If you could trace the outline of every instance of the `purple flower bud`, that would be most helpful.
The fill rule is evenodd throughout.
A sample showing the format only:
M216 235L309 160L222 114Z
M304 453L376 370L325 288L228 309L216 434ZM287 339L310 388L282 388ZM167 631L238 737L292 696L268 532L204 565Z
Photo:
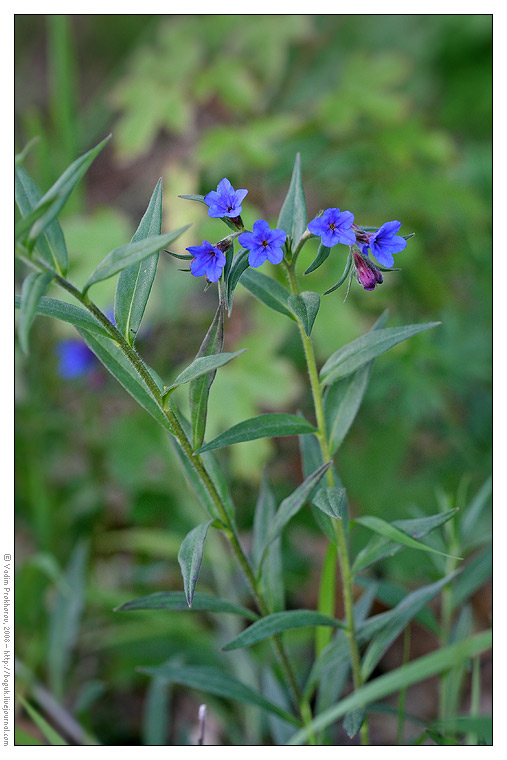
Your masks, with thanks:
M365 289L370 291L374 289L377 284L381 284L383 281L382 273L369 261L367 257L356 251L353 252L355 269L355 273L358 281Z

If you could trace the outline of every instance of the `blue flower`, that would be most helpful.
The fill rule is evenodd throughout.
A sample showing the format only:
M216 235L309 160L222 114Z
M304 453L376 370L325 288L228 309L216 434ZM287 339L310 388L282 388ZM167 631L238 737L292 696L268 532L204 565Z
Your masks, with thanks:
M405 249L407 245L407 241L403 237L396 234L399 230L401 226L401 222L397 221L391 221L384 224L375 232L369 237L368 244L362 246L363 253L367 254L368 247L370 248L373 255L380 264L387 267L392 267L394 263L393 254L398 253Z
M83 341L76 339L61 340L56 347L59 360L58 372L63 379L74 379L86 374L95 366L96 362L94 354Z
M209 208L208 215L214 218L221 218L225 217L234 218L239 217L242 211L241 203L249 191L245 189L235 190L230 182L227 178L223 178L219 183L216 191L212 191L207 194L204 199Z
M215 282L219 280L226 262L226 258L223 252L219 249L211 245L211 243L205 240L201 246L191 246L186 249L195 257L191 263L190 267L192 275L199 277L205 274L209 282Z
M259 267L267 260L276 265L282 261L283 257L283 251L281 247L285 241L287 236L283 230L279 229L271 229L265 220L259 219L253 225L253 232L246 232L239 235L238 240L241 245L250 251L248 260L251 267Z
M354 221L354 215L349 211L340 212L340 208L330 208L325 210L321 216L317 217L308 224L308 230L313 234L320 237L323 245L328 247L332 247L338 243L346 245L353 245L356 241L355 232L351 228Z

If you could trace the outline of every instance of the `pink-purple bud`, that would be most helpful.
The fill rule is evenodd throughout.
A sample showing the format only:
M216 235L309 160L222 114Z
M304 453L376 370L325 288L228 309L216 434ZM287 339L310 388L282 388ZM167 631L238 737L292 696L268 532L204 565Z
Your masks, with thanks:
M353 253L355 267L355 271L358 282L367 290L374 290L375 286L383 282L383 277L381 273L367 258L355 250Z

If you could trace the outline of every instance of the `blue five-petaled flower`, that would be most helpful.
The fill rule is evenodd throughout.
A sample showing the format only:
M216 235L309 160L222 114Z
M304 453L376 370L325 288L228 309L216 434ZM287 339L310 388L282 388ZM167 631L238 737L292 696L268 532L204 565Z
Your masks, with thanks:
M308 230L313 234L320 237L323 245L327 247L332 247L339 243L347 245L353 245L356 241L355 231L351 228L354 221L354 215L349 211L342 211L338 208L327 208L321 216L314 218L308 225Z
M226 262L225 254L219 249L213 246L210 242L205 240L201 246L191 246L186 249L195 257L190 265L191 273L196 277L206 275L209 282L217 282L221 275Z
M221 218L225 217L234 218L239 217L242 211L241 204L249 190L243 189L235 190L230 182L227 178L223 178L218 184L216 191L209 192L204 198L205 203L209 206L208 215L214 218Z
M401 226L401 222L397 221L391 221L385 223L369 237L368 243L362 245L362 250L363 254L368 255L368 248L370 248L371 252L377 261L382 265L388 267L392 267L394 263L393 254L398 253L405 249L407 245L405 238L396 234L399 230Z
M254 267L259 267L267 260L276 265L282 261L283 257L283 253L282 246L287 236L283 229L271 229L265 220L259 219L253 225L253 232L245 232L238 236L238 241L242 246L250 251L248 261L250 266Z

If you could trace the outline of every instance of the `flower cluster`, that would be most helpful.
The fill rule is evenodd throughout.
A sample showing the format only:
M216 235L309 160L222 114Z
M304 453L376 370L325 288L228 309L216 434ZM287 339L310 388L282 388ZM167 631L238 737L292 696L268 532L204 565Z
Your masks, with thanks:
M370 253L381 267L392 267L394 263L393 255L404 250L408 239L398 234L402 223L396 220L385 223L377 229L363 228L354 223L354 213L334 207L327 209L308 223L308 236L320 237L323 246L331 248L338 244L350 246L350 266L360 284L367 290L372 290L384 281L380 269L370 260ZM266 220L260 219L254 223L252 232L245 230L241 219L242 203L249 190L243 189L235 190L228 178L223 178L218 184L216 191L209 192L203 199L210 217L228 220L228 224L239 229L238 242L249 251L248 263L252 267L258 267L268 261L275 265L281 263L284 257L283 246L287 239L287 233L281 229L271 229ZM202 246L191 246L186 248L193 257L190 268L191 273L197 277L205 275L209 282L217 282L221 276L226 263L225 248L203 241ZM238 235L237 231L231 238Z

